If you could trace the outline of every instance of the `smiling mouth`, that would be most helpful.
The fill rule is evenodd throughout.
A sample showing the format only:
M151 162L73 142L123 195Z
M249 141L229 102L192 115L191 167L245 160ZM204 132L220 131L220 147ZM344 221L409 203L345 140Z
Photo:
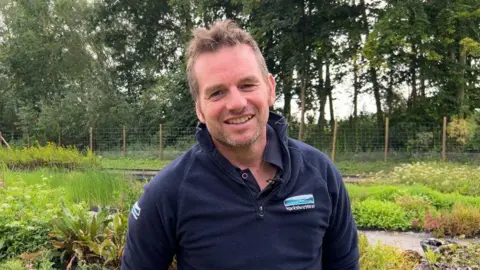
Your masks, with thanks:
M238 118L227 120L229 121L225 121L225 123L230 124L242 124L249 121L250 120L255 116L246 116L244 117Z

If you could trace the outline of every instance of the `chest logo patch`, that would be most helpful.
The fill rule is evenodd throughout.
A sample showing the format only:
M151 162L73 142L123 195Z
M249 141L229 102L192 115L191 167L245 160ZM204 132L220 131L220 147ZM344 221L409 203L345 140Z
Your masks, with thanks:
M284 200L284 205L288 211L300 210L311 209L315 208L315 203L314 198L312 194L303 194L305 195L300 195L292 197L290 197Z

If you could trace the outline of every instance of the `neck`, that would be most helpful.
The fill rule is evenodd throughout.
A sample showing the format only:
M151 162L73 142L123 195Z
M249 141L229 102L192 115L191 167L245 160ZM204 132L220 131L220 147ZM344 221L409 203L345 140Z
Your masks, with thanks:
M263 162L263 155L266 144L266 136L260 136L255 143L247 147L232 147L224 144L213 139L215 145L219 152L235 166L243 170L247 168L254 169L260 168Z

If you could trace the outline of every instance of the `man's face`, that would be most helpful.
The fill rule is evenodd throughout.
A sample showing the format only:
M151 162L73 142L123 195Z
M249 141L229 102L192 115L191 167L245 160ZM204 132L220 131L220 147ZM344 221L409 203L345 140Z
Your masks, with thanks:
M275 83L273 77L270 73L266 82L253 51L248 45L237 45L233 47L224 47L214 52L204 53L198 57L194 66L194 72L199 86L199 95L196 104L196 112L200 121L206 125L214 140L230 147L246 147L255 143L260 136L264 136L269 113L269 108L275 102Z

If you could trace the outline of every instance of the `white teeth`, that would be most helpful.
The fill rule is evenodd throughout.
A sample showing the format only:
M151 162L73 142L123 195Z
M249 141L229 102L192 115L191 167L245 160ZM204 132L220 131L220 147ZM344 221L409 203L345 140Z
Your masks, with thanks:
M227 120L227 123L232 124L239 124L247 121L252 118L252 116L248 116L246 117L238 118L229 120L228 122Z

